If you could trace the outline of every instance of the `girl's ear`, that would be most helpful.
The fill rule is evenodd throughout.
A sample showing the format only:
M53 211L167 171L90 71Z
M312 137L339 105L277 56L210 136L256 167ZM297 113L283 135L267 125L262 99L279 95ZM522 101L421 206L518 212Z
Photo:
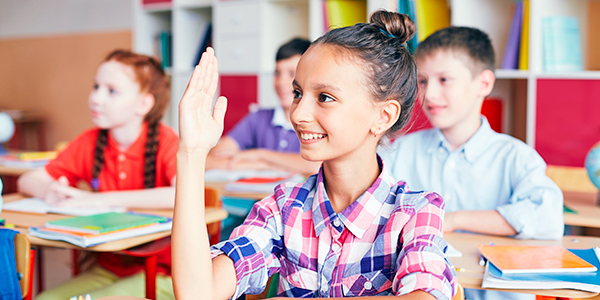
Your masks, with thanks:
M386 132L390 128L395 124L398 119L400 115L401 109L400 103L395 100L386 100L380 107L379 117L371 129L371 131L376 137L380 133Z
M137 113L142 116L146 116L154 106L155 100L154 96L152 94L148 93L142 97L142 98L138 105L137 109Z

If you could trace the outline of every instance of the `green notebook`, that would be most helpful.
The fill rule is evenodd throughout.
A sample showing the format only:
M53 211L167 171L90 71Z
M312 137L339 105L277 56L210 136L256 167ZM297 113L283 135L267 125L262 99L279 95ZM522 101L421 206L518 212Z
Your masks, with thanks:
M159 216L131 213L126 213L108 212L110 213L105 213L87 216L74 217L50 221L45 224L45 227L85 233L98 234L153 224L159 223L168 220L168 218Z

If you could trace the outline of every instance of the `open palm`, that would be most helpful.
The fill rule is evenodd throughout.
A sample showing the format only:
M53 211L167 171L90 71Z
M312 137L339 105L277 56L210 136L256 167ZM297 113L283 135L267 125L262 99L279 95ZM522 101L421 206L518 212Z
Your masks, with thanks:
M179 129L180 133L179 142L179 149L186 151L203 151L207 152L216 145L223 131L223 124L227 101L225 97L219 97L216 102L213 111L212 104L217 87L218 79L218 63L213 50L210 46L202 56L200 62L196 67L185 91L179 106Z

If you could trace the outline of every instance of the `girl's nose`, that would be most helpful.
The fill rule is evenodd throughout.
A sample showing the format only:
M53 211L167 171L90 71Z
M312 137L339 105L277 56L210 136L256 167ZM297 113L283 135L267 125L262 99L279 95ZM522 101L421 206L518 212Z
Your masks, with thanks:
M300 99L295 99L292 105L290 114L290 118L293 124L298 124L307 123L313 120L313 111L314 101L305 96Z

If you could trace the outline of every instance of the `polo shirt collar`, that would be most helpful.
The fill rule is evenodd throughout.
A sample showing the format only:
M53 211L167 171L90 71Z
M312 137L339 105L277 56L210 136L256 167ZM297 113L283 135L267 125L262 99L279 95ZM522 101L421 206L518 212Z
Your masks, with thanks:
M278 107L274 108L274 113L272 118L271 123L274 127L282 127L287 130L294 130L293 126L291 124L287 119L285 115L285 113L282 107L280 106L276 106Z
M144 122L140 133L135 141L126 149L122 150L109 132L108 137L107 147L110 151L104 153L113 156L115 156L121 153L125 154L127 158L132 159L144 159L145 151L144 151L146 139L147 131L147 127L148 123Z
M381 171L378 177L369 189L355 201L337 215L340 220L351 233L360 239L372 224L374 219L378 216L381 209L389 196L391 188L396 182L389 173L378 154L377 159ZM316 236L320 235L322 231L329 227L336 215L333 209L324 187L323 169L321 168L317 176L317 188L312 209L313 220Z

